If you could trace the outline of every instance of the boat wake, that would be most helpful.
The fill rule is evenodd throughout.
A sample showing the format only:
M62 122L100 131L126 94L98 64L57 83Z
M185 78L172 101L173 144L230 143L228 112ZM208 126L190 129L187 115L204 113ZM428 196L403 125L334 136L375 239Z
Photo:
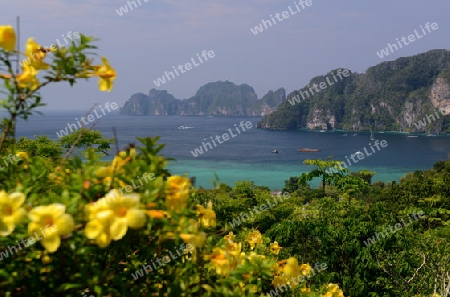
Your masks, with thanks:
M190 127L182 125L177 128L181 130L194 128L196 127Z

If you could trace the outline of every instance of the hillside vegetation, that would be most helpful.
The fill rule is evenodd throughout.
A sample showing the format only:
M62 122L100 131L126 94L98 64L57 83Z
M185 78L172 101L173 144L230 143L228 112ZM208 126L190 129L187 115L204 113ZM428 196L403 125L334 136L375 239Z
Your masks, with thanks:
M364 74L352 72L348 77L335 75L347 69L335 69L325 75L313 78L308 85L297 91L290 93L287 98L279 107L277 111L264 117L258 126L267 129L296 129L301 128L318 129L369 130L410 131L441 133L450 133L450 117L442 116L434 121L426 121L426 125L413 125L431 114L435 114L436 109L442 109L446 115L450 115L450 51L444 50L434 50L410 57L400 58L394 61L381 63L368 69ZM314 84L318 85L322 82L327 82L327 77L331 83L326 83L326 88L315 92L308 98L305 94L301 97L301 92L308 92ZM336 76L337 81L332 77Z

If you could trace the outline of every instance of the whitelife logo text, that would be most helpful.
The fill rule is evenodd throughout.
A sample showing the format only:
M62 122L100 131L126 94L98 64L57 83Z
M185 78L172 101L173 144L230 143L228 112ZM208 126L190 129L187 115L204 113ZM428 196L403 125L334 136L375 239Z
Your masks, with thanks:
M75 118L76 123L68 124L70 123L68 123L66 128L64 130L60 130L60 133L56 132L57 136L60 138L69 134L68 130L70 130L70 134L71 133L88 124L86 121L86 118L90 124L91 123L93 122L97 119L101 118L103 116L98 114L96 108L92 111L95 113L95 118L94 115L90 114L86 117L82 116L79 121L78 118ZM111 112L111 109L114 110L118 109L118 105L114 102L110 104L111 103L107 102L104 107L106 108L108 112ZM104 110L100 105L101 112L102 110L103 115L107 115L106 114ZM84 125L83 125L79 122L82 121ZM77 122L78 124L78 128L76 124Z

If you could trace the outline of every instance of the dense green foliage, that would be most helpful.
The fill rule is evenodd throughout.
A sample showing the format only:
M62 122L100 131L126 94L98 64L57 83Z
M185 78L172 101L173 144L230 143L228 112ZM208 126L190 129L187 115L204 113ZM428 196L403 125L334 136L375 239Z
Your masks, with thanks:
M293 255L305 263L326 262L330 268L314 278L314 282L322 282L341 283L345 296L428 296L434 292L441 292L442 296L450 296L444 293L450 283L450 194L450 160L436 163L434 168L423 172L419 171L406 175L399 184L390 184L378 183L371 186L366 181L362 187L360 181L372 176L374 172L365 172L343 175L337 179L337 184L348 177L359 180L360 191L354 192L327 184L326 197L322 198L322 189L313 190L297 187L299 179L292 177L286 181L285 189L294 190L289 200L255 216L236 225L239 215L266 201L269 197L270 193L248 182L237 183L231 190L200 191L197 196L200 201L214 200L216 204L217 222L227 222L218 226L219 230L232 230L236 232L257 228L266 236L278 242L283 248L280 253L284 256ZM396 232L387 233L386 229L402 222L409 224ZM414 219L413 214L423 210L422 218ZM371 243L367 238L376 239ZM233 218L235 226L231 228Z
M326 170L339 165L340 161L324 160L309 160L304 163L316 166L310 173L286 179L284 191L290 194L282 201L266 187L256 185L249 181L238 182L231 188L216 180L213 190L199 189L193 191L192 204L186 211L192 213L194 205L205 205L212 201L218 225L208 230L207 245L198 251L201 255L211 253L212 246L221 243L220 238L232 231L242 241L251 230L259 230L267 242L277 241L282 248L278 258L296 257L302 263L326 263L327 269L308 280L309 287L317 289L324 283L338 283L344 292L344 296L429 296L435 292L448 297L444 292L449 284L450 260L450 160L437 162L430 170L411 173L402 178L399 184L370 183L374 172L364 171L349 174L345 169L337 172ZM0 287L19 296L48 296L75 296L86 287L104 296L146 296L159 290L172 292L170 296L181 296L184 289L198 292L199 296L240 296L234 284L238 283L245 270L236 270L228 277L219 277L210 271L203 258L188 264L174 261L160 268L151 276L133 279L132 274L158 255L174 250L181 240L167 241L167 231L182 227L170 226L175 222L181 223L182 219L175 216L172 220L150 219L148 230L132 231L106 251L97 247L86 239L80 225L71 236L63 237L63 244L56 254L49 254L39 248L27 248L1 261L7 265L0 268ZM30 152L30 157L11 164L0 176L2 188L7 191L26 191L29 200L41 203L60 202L66 204L71 213L82 213L83 203L94 201L103 196L112 188L130 184L146 171L155 173L159 177L134 190L142 195L148 205L161 205L160 195L165 195L161 185L170 174L165 168L167 161L158 155L163 146L156 143L157 139L144 139L139 155L132 157L129 149L123 157L124 166L112 177L104 176L105 168L99 160L100 156L87 144L86 163L76 156L68 158L61 166L38 152L60 148L59 144L43 136L34 140L20 139L17 144ZM260 269L262 274L253 276L264 293L274 289L270 277L262 272L269 269L269 262L249 265L244 269ZM18 233L11 237L0 238L0 252L27 235L25 227L18 227ZM306 181L320 177L326 184L319 189L311 189ZM291 290L279 296L299 296L297 291ZM266 210L252 211L264 204L269 206ZM201 280L187 277L185 273L199 276ZM269 250L260 248L258 252L265 254ZM199 283L212 284L196 288ZM161 288L153 285L159 282L163 284ZM77 219L82 220L83 215L77 214Z
M83 128L62 137L58 141L53 141L46 136L36 136L36 139L29 139L21 136L17 141L13 141L17 151L25 152L30 156L36 156L49 158L55 160L60 159L63 153L67 152L74 144L75 148L85 149L93 147L97 152L101 152L107 155L110 149L110 145L114 142L114 138L110 138L108 139L103 137L100 131L96 130L92 130L85 128Z

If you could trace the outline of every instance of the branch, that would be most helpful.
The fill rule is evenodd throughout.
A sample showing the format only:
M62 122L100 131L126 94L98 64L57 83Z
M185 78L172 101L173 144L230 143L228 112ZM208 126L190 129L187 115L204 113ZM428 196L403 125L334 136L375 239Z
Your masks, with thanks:
M82 126L81 124L80 132L78 137L64 157L61 163L61 165L62 165L72 152L76 146L79 141L80 141L83 134L83 131L81 130L84 126L84 122ZM90 109L85 115L86 118L98 104L94 104ZM94 128L97 123L95 123L88 129L90 129Z
M422 264L417 268L413 275L407 282L408 284L412 281L416 274L426 263L426 256L427 255L423 254L424 259Z

